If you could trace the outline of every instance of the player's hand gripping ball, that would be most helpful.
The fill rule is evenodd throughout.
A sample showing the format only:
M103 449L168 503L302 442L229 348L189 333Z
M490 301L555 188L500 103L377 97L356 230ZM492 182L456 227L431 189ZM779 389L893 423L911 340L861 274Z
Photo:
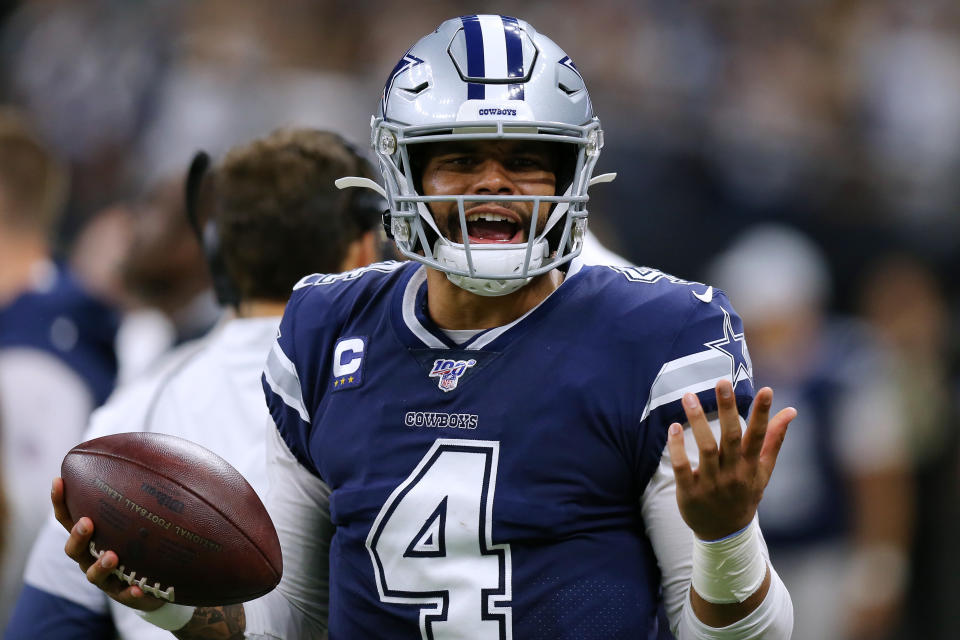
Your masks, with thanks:
M109 549L118 555L120 565L113 572L118 578L166 601L197 606L229 604L251 600L273 590L282 575L282 557L276 530L259 497L243 476L226 461L198 444L170 435L137 432L112 435L82 442L67 453L61 467L66 505L74 521L86 515L95 523L89 551L95 556Z

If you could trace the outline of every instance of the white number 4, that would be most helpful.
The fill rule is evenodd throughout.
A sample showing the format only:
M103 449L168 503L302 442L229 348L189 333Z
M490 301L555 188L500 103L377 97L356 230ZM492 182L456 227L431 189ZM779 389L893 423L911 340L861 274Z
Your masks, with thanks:
M384 602L420 606L420 629L423 639L450 640L463 638L510 640L512 636L511 597L511 558L509 545L493 545L491 530L499 451L499 442L459 439L438 439L412 472L393 492L380 511L366 540L366 545L372 560L380 599Z

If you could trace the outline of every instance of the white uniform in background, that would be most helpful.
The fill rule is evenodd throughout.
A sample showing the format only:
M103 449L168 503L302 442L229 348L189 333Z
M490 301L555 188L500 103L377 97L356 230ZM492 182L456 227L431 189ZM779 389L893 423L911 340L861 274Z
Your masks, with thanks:
M201 340L185 345L170 355L157 371L118 390L105 405L94 413L84 440L120 432L145 431L164 433L187 438L215 452L240 471L262 498L267 490L264 435L269 419L260 380L264 362L276 335L280 317L230 320ZM99 615L110 613L121 638L153 638L170 640L171 634L140 619L132 610L109 599L106 594L87 582L84 575L63 551L68 534L51 515L34 547L27 565L25 580L31 586L80 605Z
M588 230L584 238L583 246L580 254L571 261L571 267L568 271L568 275L573 275L584 265L633 266L633 263L625 258L611 251L601 244L595 235Z

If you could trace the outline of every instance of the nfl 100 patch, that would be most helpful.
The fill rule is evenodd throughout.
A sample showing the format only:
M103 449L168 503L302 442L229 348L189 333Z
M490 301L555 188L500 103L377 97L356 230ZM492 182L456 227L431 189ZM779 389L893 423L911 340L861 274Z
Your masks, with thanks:
M428 381L436 380L438 390L444 394L461 388L472 379L478 371L482 370L499 357L502 353L482 350L456 349L414 349L409 352L417 359Z
M475 359L462 360L442 359L436 359L430 372L429 377L434 378L438 378L438 387L445 392L453 391L457 386L461 377L466 373L467 369L477 364Z

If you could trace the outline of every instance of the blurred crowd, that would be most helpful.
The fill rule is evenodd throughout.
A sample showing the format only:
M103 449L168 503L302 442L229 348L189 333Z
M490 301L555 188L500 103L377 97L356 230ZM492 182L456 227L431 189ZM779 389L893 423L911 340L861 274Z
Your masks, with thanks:
M219 316L200 251L182 212L182 179L195 150L221 154L232 145L281 126L307 125L336 130L362 147L369 141L368 123L387 75L412 39L450 17L479 11L517 15L563 45L584 75L607 142L598 169L619 172L619 181L593 189L590 226L608 246L635 262L726 288L744 319L758 385L773 385L780 407L793 402L801 411L760 512L774 560L795 600L798 640L952 639L960 628L960 550L959 404L960 395L960 126L960 4L953 0L734 0L710 3L680 0L566 0L475 3L425 0L413 6L379 0L204 0L25 0L0 2L0 103L17 107L67 170L70 192L51 238L50 255L70 268L87 291L123 313L116 339L120 383L147 369L160 352L206 332ZM16 457L4 436L4 475L12 474ZM7 558L20 553L7 536Z

